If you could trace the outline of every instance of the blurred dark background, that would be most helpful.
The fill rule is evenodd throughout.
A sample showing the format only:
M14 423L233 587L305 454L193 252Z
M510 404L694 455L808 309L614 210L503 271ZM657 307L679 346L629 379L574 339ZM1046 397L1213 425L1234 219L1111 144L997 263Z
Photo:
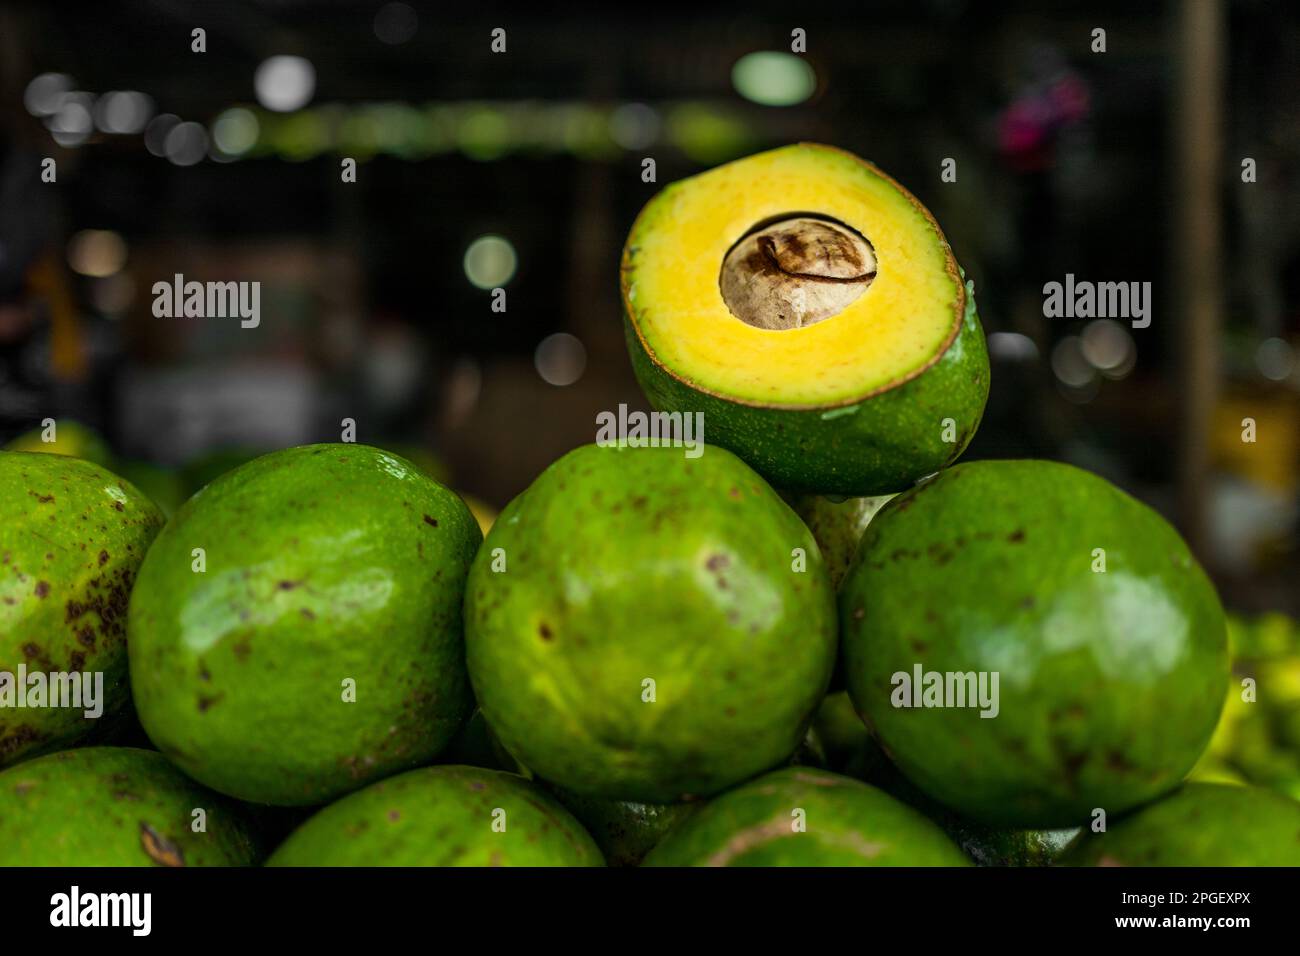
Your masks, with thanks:
M82 422L103 436L125 471L206 474L255 451L340 437L344 418L356 421L356 439L417 455L461 490L500 507L565 450L594 439L596 412L643 403L623 347L617 281L622 239L640 207L664 184L748 153L803 139L834 144L869 158L907 186L935 213L974 286L993 359L993 389L985 421L966 457L1053 457L1098 471L1166 513L1189 537L1234 609L1300 611L1300 360L1300 17L1294 5L1247 1L1035 3L928 0L802 7L749 3L733 14L542 5L514 8L339 1L0 4L0 443L53 419ZM1152 324L1043 317L1044 284L1069 274L1091 281L1152 282ZM261 323L154 316L152 287L179 272L188 280L261 282ZM342 158L357 160L355 183L342 179ZM794 29L805 31L807 52L791 53ZM643 159L655 159L656 183L642 181ZM493 288L506 290L506 311L492 311ZM506 30L504 54L491 49L496 27ZM42 181L44 159L54 159L55 182Z

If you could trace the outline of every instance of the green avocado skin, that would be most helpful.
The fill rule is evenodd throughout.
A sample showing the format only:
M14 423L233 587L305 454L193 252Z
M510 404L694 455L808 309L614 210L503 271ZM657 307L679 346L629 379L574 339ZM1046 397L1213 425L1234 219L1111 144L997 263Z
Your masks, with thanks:
M674 828L646 857L643 866L965 866L970 862L936 825L917 812L872 786L826 771L795 767L772 772L716 798ZM797 811L802 810L803 832L797 826Z
M42 756L0 773L0 866L75 867L204 866L252 866L260 861L260 839L246 811L237 804L192 782L156 751L113 747L89 747Z
M554 795L584 826L600 848L608 865L614 867L637 866L674 826L690 816L700 806L695 803L653 804L586 797L558 788L551 788Z
M501 513L474 562L466 594L467 662L478 702L491 728L519 762L543 779L584 795L650 803L671 803L718 791L780 764L797 749L830 677L835 647L834 598L812 534L764 481L730 452L710 446L692 460L681 449L588 445L559 459Z
M1068 465L1038 461L989 461L957 465L891 502L873 519L840 594L842 656L852 701L890 758L924 793L969 818L995 826L1048 829L1085 824L1097 806L1117 814L1175 788L1203 751L1218 719L1229 674L1224 615L1213 587L1178 535L1160 516L1102 479ZM983 719L979 707L894 707L895 673L913 675L916 664L926 672L998 674L998 715Z
M1172 794L1109 824L1105 833L1093 833L1087 827L1059 861L1065 866L1170 866L1175 867L1300 866L1300 802L1264 788L1212 783L1188 783Z
M325 808L299 827L272 855L266 865L289 867L357 866L466 866L471 867L604 866L600 850L587 832L555 799L517 774L464 766L440 766L417 769L380 781Z
M908 382L857 403L829 409L772 408L739 403L709 394L671 375L648 355L630 319L625 316L625 333L635 375L652 407L663 412L703 412L705 440L735 452L776 487L791 491L849 496L876 496L905 491L919 478L944 468L960 456L978 429L988 395L990 376L986 344L975 308L973 291L968 282L966 311L958 334L937 362Z
M130 665L135 704L142 724L156 746L191 776L218 791L252 802L286 805L320 804L380 777L430 761L451 738L472 707L463 654L461 603L467 569L482 535L461 499L397 456L359 444L322 444L273 452L221 476L184 504L160 536L142 567L130 604ZM196 548L205 549L206 571L193 571Z
M0 707L0 767L74 743L111 726L128 703L126 621L129 594L146 551L163 524L162 513L136 489L99 465L66 455L0 451L0 671L8 675L15 695L14 706ZM103 714L98 718L85 718L86 707L17 707L19 665L32 672L103 673Z

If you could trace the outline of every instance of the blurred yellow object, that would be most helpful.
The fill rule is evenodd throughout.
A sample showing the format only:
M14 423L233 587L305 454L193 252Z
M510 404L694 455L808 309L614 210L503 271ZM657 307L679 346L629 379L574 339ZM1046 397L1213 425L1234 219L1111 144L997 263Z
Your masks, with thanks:
M1287 495L1294 493L1300 483L1300 400L1281 392L1256 393L1250 394L1242 392L1226 396L1215 411L1211 450L1216 464L1238 475ZM1253 425L1253 441L1245 440Z
M497 510L481 500L468 494L461 492L460 495L478 522L482 533L486 536L498 516Z
M46 427L33 429L13 439L3 448L7 451L16 451L57 454L89 460L110 469L114 467L113 455L104 440L92 429L74 420L65 419L52 422L48 429L53 440L45 441Z
M50 362L52 371L56 378L65 381L78 381L85 378L89 370L89 361L83 327L60 260L52 254L46 254L34 264L28 276L28 286L34 296L47 302L51 325Z

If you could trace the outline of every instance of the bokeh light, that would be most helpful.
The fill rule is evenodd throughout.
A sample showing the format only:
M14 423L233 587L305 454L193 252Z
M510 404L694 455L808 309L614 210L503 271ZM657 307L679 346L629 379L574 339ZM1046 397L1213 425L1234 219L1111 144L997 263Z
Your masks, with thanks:
M199 163L206 157L208 150L208 138L206 130L202 125L196 122L187 121L176 124L167 134L164 143L164 151L167 159L178 166L190 166Z
M474 286L481 289L494 289L506 285L514 275L517 267L517 257L513 245L502 236L491 234L474 239L464 255L464 270L467 277Z
M97 128L106 133L124 135L136 134L144 130L154 111L154 104L152 98L145 94L137 91L111 91L102 95L95 105L95 121Z
M1053 349L1051 357L1051 366L1054 374L1063 385L1076 389L1084 388L1094 382L1097 374L1095 369L1084 356L1080 336L1071 335L1061 339Z
M60 104L54 113L46 118L46 125L53 139L61 146L78 146L89 138L94 129L92 111L94 107L94 99L89 93L78 91L63 94Z
M70 240L67 253L69 265L75 272L89 277L102 278L114 275L122 269L126 262L127 252L125 243L120 235L113 231L96 229L87 229L75 233Z
M994 360L1013 362L1031 362L1037 360L1039 356L1038 349L1034 341L1023 333L999 331L990 333L987 338L987 344L990 355Z
M534 359L536 369L543 380L552 385L559 386L568 386L578 381L585 370L586 362L586 350L580 340L568 333L555 333L542 340L536 348Z
M816 89L817 79L812 67L802 58L791 53L775 51L761 51L744 55L732 68L732 82L737 92L746 99L764 106L790 106L803 102L812 96Z
M1081 333L1080 349L1084 357L1091 365L1109 378L1121 378L1128 374L1136 364L1136 346L1130 333L1123 325L1112 319L1099 319L1089 323Z
M316 77L314 68L308 60L299 56L277 55L267 59L258 66L254 79L254 86L257 99L267 109L278 112L291 112L301 108L310 102L315 90Z
M1264 377L1273 381L1284 381L1292 375L1296 365L1294 350L1286 340L1275 337L1262 341L1256 351L1255 359L1257 367Z
M66 74L52 72L39 74L29 82L24 93L24 106L32 116L40 117L49 116L57 112L62 103L64 96L71 90L74 80Z
M223 111L212 123L212 138L215 145L221 152L229 156L239 156L244 154L256 144L259 133L259 125L256 115L251 111L242 107L235 107Z
M166 140L168 135L181 121L179 117L170 113L165 113L154 117L145 128L144 141L147 150L153 155L161 158L166 156Z
M659 114L654 108L642 103L629 103L616 108L609 119L610 135L617 144L626 150L638 150L651 146L659 136L662 124Z

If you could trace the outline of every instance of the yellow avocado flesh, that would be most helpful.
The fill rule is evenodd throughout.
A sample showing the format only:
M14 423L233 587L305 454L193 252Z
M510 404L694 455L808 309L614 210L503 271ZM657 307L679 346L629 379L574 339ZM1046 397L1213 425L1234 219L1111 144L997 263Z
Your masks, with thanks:
M943 353L960 329L966 293L946 241L935 223L912 196L874 167L843 151L813 144L799 144L747 157L667 187L646 208L633 228L625 253L623 280L626 309L652 359L673 375L700 390L743 403L796 408L851 404L919 375ZM724 258L733 245L756 225L794 213L813 213L840 221L866 237L874 247L878 272L866 291L837 315L801 329L759 329L733 316L723 299L718 280Z

